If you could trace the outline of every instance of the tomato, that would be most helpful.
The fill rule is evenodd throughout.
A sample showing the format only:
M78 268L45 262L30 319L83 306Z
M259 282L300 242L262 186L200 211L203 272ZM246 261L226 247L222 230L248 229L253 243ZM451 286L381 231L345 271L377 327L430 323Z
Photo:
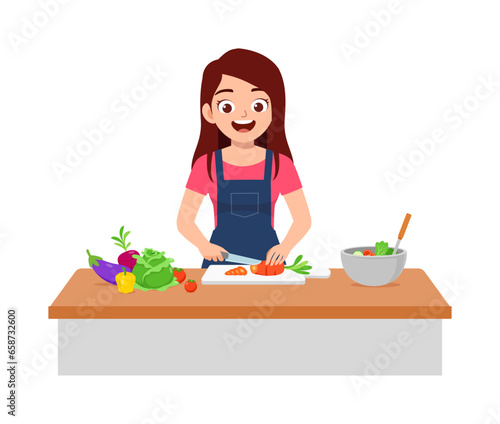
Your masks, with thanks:
M366 256L371 256L371 252L372 253L369 249L367 249L363 251L363 255Z
M195 280L190 279L186 281L184 285L186 291L189 292L194 292L197 288L197 284Z
M186 276L186 275L185 271L181 268L173 268L174 274L174 275L179 283L181 283L185 280Z

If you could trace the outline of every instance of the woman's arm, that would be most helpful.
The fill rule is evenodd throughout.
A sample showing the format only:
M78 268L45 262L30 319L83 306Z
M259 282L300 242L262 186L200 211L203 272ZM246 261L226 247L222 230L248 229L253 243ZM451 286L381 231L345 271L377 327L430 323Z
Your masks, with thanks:
M186 189L182 200L177 219L177 227L180 233L189 241L197 247L204 258L208 260L218 261L223 261L224 260L220 252L226 250L220 246L210 243L202 233L196 224L195 219L201 204L205 196L190 189Z
M266 259L266 264L280 264L285 260L292 249L304 236L307 233L311 226L311 219L308 207L303 190L299 189L285 195L284 198L288 206L292 216L293 222L287 234L282 243L274 247L269 250Z

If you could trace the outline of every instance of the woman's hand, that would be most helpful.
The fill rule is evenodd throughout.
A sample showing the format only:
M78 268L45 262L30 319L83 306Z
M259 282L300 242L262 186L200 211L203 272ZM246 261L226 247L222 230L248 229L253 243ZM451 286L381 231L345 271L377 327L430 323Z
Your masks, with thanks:
M271 266L283 263L289 254L291 249L288 248L282 243L271 248L268 252L266 258L266 265L271 265Z
M307 232L311 225L311 219L302 188L297 190L283 196L290 210L293 220L293 222L286 236L283 240L282 243L271 248L268 252L266 258L266 265L274 265L283 263L292 249L302 238Z
M202 255L206 260L210 260L215 262L220 261L224 261L224 259L221 252L225 252L228 253L225 249L218 245L210 243L206 244L204 244L199 250Z

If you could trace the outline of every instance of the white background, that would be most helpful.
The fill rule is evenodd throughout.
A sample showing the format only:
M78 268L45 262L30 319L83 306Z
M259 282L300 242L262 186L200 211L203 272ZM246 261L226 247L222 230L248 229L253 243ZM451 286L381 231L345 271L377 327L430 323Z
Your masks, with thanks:
M388 8L388 1L220 1L229 8L218 13L212 1L70 1L45 21L38 1L2 2L0 25L2 30L0 80L1 118L0 139L2 306L2 317L8 306L18 307L20 361L33 375L20 375L19 421L27 424L48 418L55 423L149 422L158 399L168 398L178 406L167 421L182 423L286 422L493 423L500 406L498 394L498 307L499 287L497 246L499 238L498 178L500 82L500 7L496 1L402 1L384 28L375 23L374 13ZM357 392L350 377L58 377L52 350L57 321L47 319L47 309L76 269L87 267L86 249L113 262L120 251L110 240L122 224L131 230L132 247L164 249L179 267L198 267L202 261L198 251L176 232L176 216L199 133L199 90L204 66L236 46L255 50L274 60L284 76L287 96L287 136L312 214L313 227L290 255L303 254L329 267L341 267L339 249L384 240L394 243L406 211L414 215L402 244L408 251L407 267L423 268L453 307L453 319L443 323L443 377L379 377ZM75 148L85 132L96 128L102 118L112 119L115 129L60 181L53 169L53 162L65 162L68 147ZM418 157L416 139L427 139L439 126L448 136L392 191L383 174L396 171L402 158ZM150 66L169 73L124 120L111 109L115 100L139 87ZM444 119L448 109L466 102L472 112L455 127ZM282 198L276 209L277 233L282 239L291 220ZM488 99L471 100L482 76L497 82ZM212 206L206 198L197 222L209 236L213 223ZM372 33L365 45L348 57L342 52L341 43L361 42L358 28ZM42 27L16 47L25 27L35 20Z

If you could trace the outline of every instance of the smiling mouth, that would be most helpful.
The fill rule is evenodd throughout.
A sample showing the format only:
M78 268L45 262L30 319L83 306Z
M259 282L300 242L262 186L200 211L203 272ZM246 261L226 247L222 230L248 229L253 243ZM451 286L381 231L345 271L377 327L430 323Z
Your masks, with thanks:
M245 133L243 132L248 132L253 129L255 125L255 121L253 120L236 120L231 123L233 127L236 131L240 132Z

